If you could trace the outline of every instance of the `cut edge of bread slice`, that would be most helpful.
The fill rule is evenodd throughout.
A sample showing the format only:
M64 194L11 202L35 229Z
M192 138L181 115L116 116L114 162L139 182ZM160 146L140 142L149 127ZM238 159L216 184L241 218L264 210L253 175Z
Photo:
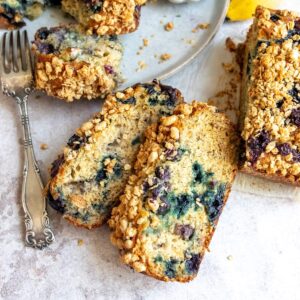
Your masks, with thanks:
M58 182L64 179L65 173L67 173L75 159L86 150L81 147L89 147L90 143L104 143L104 139L109 137L109 128L113 128L112 124L116 125L118 116L126 117L128 118L133 115L132 110L137 111L133 114L139 118L138 124L141 125L145 117L149 123L153 119L157 121L160 115L172 113L177 104L184 102L183 96L178 89L162 84L155 79L152 83L137 84L124 90L124 91L111 94L107 97L101 112L97 113L92 119L84 123L76 132L76 140L70 143L70 139L62 154L52 163L51 178L46 189L49 201L52 207L63 214L64 218L74 225L80 227L90 229L101 226L109 217L109 216L97 221L89 222L83 222L69 214L65 213L65 208L60 196L57 192ZM169 104L154 104L158 108L151 108L151 104L148 104L147 98L140 99L136 105L132 102L135 96L142 97L149 88L149 94L154 95L154 89L158 95L164 96L169 102ZM131 175L132 169L131 163L134 163L136 157L134 155L133 162L127 162L131 167L125 170L125 164L122 164L123 172ZM131 148L136 147L134 151L138 151L139 143L133 146L128 142ZM148 114L142 114L141 109L146 112L145 105L148 107ZM141 129L136 130L141 132Z

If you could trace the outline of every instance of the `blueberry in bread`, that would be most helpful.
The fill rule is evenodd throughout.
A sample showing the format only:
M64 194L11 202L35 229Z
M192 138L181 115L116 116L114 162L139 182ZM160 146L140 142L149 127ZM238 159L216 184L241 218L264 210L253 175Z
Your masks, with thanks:
M300 15L288 11L274 10L258 7L256 11L254 22L249 31L245 45L244 55L241 102L240 126L245 150L241 159L241 169L245 172L278 181L296 185L300 185L300 58Z
M176 281L185 282L193 279L196 275L205 251L207 249L222 209L226 202L237 168L237 154L238 140L236 129L224 115L216 112L215 108L202 103L193 102L192 104L182 104L178 106L172 116L162 117L158 124L150 126L146 132L146 140L140 148L135 165L135 173L130 177L123 194L120 198L120 205L113 209L111 218L108 223L113 231L111 238L112 242L120 249L121 260L135 270L164 281Z
M136 30L139 24L141 7L147 0L62 0L62 9L73 17L87 29L89 33L95 33L99 35L114 34L122 34L131 32Z
M0 0L0 28L8 29L12 29L26 25L22 18L26 17L30 19L34 19L41 15L43 11L44 6L46 4L44 0Z
M112 209L118 202L119 196L123 191L127 180L131 173L131 167L136 158L136 154L143 139L143 132L149 124L156 122L161 115L171 115L176 105L184 100L177 89L154 82L146 84L138 84L123 91L110 95L106 99L102 112L95 115L93 119L84 124L69 140L63 154L53 163L51 173L52 178L48 186L48 196L51 206L62 213L64 217L75 225L90 228L100 226L109 218Z
M86 35L79 26L74 25L49 28L42 28L37 31L33 45L33 49L36 57L35 80L35 84L37 89L45 91L48 95L57 97L68 102L83 98L92 99L99 97L103 97L116 88L120 80L120 72L119 67L122 57L122 46L114 36L108 36Z

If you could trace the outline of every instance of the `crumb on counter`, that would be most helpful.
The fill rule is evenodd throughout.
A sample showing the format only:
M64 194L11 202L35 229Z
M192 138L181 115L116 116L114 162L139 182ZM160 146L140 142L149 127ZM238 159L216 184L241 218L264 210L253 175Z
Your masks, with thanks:
M232 58L230 62L223 62L222 66L225 73L220 76L219 81L220 88L218 92L208 100L208 104L215 106L219 109L219 111L224 113L230 118L232 122L236 124L240 113L239 110L239 95L240 93L239 84L241 81L241 77L239 65L237 64L235 55L232 55ZM228 43L226 39L226 48Z
M222 63L222 65L225 71L230 73L234 72L235 68L235 66L231 63Z
M84 242L82 239L78 239L77 241L77 245L80 246L81 246L85 243Z
M232 255L228 255L227 258L227 260L232 261L233 260L233 256Z
M40 149L43 150L47 150L49 148L48 145L49 144L43 143L40 145Z
M235 52L237 49L237 47L233 40L229 37L228 37L225 42L226 48L231 52Z
M174 23L172 22L167 22L169 23L165 24L164 29L167 31L172 31L174 28Z

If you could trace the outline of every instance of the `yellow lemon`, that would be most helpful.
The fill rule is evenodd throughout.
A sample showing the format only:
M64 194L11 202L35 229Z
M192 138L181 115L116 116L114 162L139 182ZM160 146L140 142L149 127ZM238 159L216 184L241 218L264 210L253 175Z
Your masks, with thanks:
M227 13L227 18L232 21L237 21L244 20L248 19L252 17L255 10L258 5L262 5L265 7L272 8L276 8L281 1L282 3L282 0L231 0L228 12Z

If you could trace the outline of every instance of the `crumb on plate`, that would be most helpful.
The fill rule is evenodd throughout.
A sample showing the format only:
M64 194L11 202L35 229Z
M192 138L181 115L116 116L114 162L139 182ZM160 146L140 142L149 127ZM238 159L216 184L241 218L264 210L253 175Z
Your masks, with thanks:
M194 33L199 32L197 31L202 30L209 29L207 28L211 25L208 23L200 23L191 31Z
M143 44L146 48L149 44L149 40L146 38L144 38L143 40Z
M169 23L165 24L164 29L167 31L172 31L174 28L174 23L172 22L167 22Z
M142 70L148 67L148 65L143 61L139 61L138 64L138 68L135 70L138 71Z
M165 61L169 60L172 56L172 55L168 53L165 53L160 56L161 61Z

